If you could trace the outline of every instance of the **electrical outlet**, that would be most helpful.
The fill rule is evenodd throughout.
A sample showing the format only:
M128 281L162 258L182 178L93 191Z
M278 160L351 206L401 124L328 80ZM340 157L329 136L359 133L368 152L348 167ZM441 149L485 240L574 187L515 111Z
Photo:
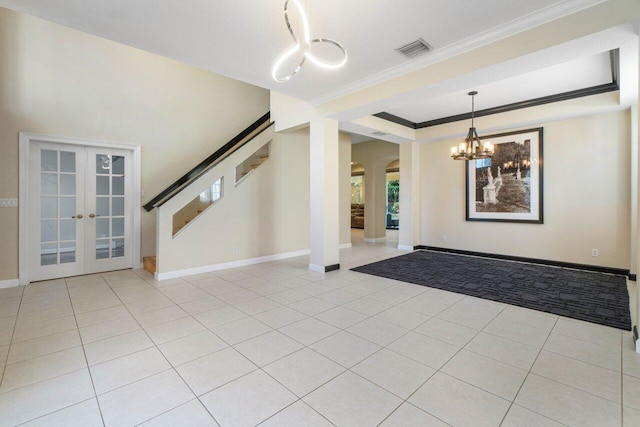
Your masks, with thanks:
M13 208L18 207L18 199L3 198L1 199L0 200L0 207L5 208Z
M443 242L447 242L447 237L446 235L442 235L441 237L441 241Z
M592 257L598 257L599 255L599 250L597 249L592 249Z
M234 247L233 249L233 253L236 254L238 254L239 250L238 251L238 247Z

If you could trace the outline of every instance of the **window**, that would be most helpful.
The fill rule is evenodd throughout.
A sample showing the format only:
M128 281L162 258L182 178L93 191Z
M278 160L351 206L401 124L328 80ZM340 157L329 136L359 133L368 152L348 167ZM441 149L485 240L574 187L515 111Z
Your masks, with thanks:
M183 228L216 202L223 197L224 177L221 177L198 196L173 215L173 234L174 236Z

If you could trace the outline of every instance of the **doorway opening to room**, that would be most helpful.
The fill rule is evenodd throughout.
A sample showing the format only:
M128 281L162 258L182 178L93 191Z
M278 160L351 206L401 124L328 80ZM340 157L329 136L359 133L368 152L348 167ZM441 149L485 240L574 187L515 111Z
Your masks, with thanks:
M364 166L360 164L352 162L351 167L351 229L364 229L365 211L365 175Z
M397 230L399 227L400 200L399 196L400 192L399 165L399 161L395 160L387 165L386 172L386 226L387 230Z

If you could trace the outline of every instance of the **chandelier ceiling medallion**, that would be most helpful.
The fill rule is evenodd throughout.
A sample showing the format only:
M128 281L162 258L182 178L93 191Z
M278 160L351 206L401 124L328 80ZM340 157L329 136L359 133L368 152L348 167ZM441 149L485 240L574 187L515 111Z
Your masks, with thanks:
M310 33L308 19L302 6L298 0L286 0L284 4L284 17L287 28L294 42L294 46L286 50L279 56L274 65L272 71L272 76L275 81L280 82L287 82L300 71L307 58L312 63L322 68L329 69L337 69L343 66L347 60L347 53L343 46L338 42L334 40L326 38L318 38L310 39ZM328 62L320 59L311 53L312 45L317 43L327 43L335 46L342 52L342 59L337 62ZM302 51L302 57L299 63L291 73L283 77L278 76L279 71L283 63L298 51ZM292 3L296 6L300 19L300 24L303 36L303 40L299 40L292 28L289 17L289 4Z
M494 147L492 143L488 141L482 143L474 126L474 97L479 92L473 91L467 94L472 97L471 128L470 127L464 143L460 143L459 147L455 146L451 148L451 157L456 160L471 160L488 158L492 157L494 151Z

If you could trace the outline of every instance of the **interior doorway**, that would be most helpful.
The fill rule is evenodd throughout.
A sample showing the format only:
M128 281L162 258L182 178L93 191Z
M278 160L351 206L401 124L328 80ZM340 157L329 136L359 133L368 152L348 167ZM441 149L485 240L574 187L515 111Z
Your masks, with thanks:
M21 180L20 199L20 278L21 284L43 280L129 268L139 265L139 241L140 237L139 212L135 207L139 205L139 148L127 146L101 146L97 143L60 138L21 134L21 174L26 180Z
M363 165L352 162L351 165L351 229L364 229L365 213L365 170Z
M400 189L399 159L387 164L386 171L386 230L395 230L399 229Z

